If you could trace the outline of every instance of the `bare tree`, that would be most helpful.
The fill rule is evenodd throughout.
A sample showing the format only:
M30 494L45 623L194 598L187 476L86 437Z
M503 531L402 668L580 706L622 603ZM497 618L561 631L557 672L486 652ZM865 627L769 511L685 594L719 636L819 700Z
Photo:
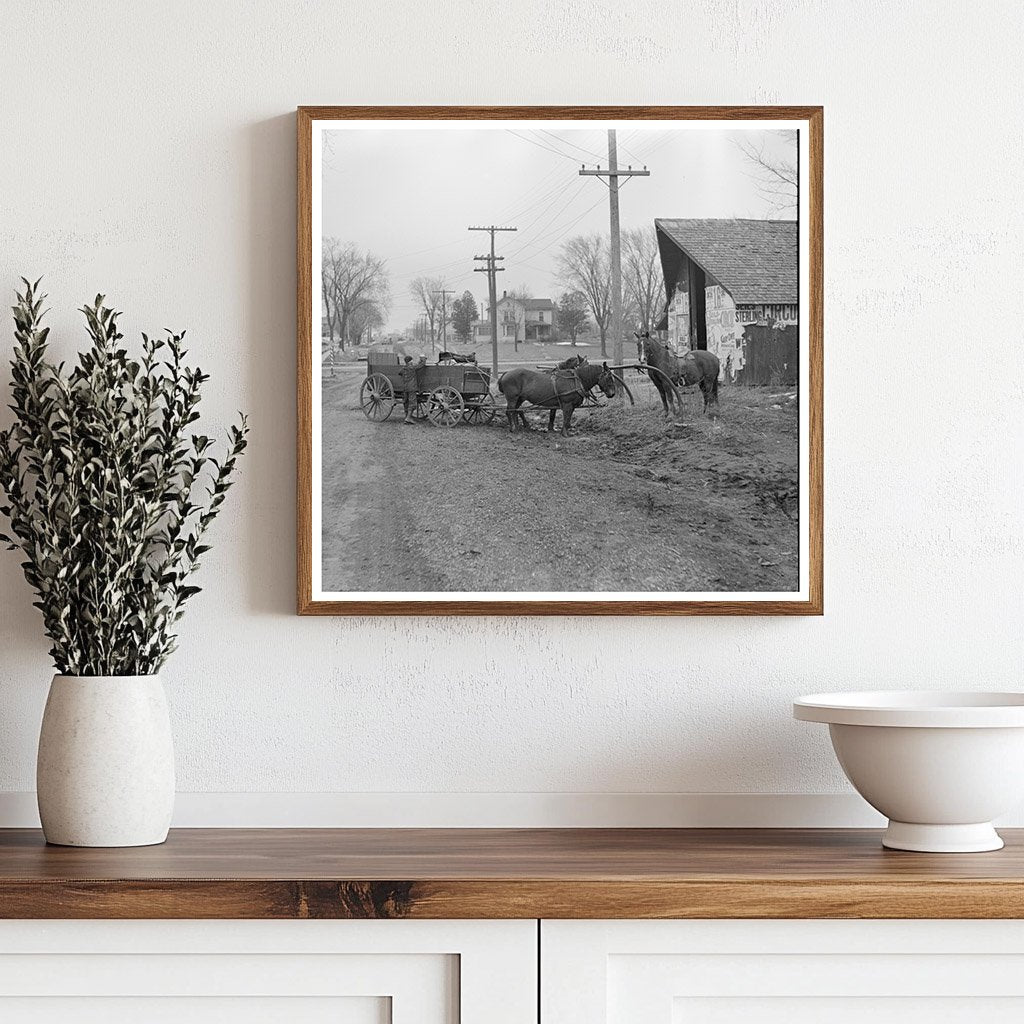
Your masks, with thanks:
M338 327L338 311L335 299L335 282L340 255L341 245L335 238L324 238L322 245L322 262L321 266L322 284L322 298L324 306L324 311L327 321L330 346L330 350L333 355L335 337Z
M362 344L365 335L368 342L373 331L382 329L385 324L385 310L375 302L370 302L354 310L351 315L349 323L349 337L353 344Z
M768 153L764 140L756 144L745 140L737 143L748 164L750 174L760 195L769 205L776 216L797 210L799 182L796 162ZM797 137L795 132L787 131L778 133L795 146Z
M656 235L653 229L637 228L622 233L623 275L629 315L625 319L641 332L654 330L663 305L664 285Z
M390 290L385 262L369 252L360 252L355 245L328 238L323 241L322 260L322 278L324 301L333 352L335 331L342 349L350 339L350 327L354 315L375 307L382 319L390 304Z
M421 276L414 279L410 284L410 294L422 307L427 320L432 350L435 346L435 340L441 327L442 305L442 293L445 288L445 281L443 277L427 277Z
M385 280L377 285L372 293L364 296L352 304L346 327L347 332L346 337L350 344L359 344L364 336L369 330L382 328L386 322L391 303L389 283Z
M581 292L586 298L587 304L599 331L602 357L607 357L607 335L611 319L611 278L608 245L606 237L597 234L589 236L578 236L565 241L557 258L558 277L567 290Z

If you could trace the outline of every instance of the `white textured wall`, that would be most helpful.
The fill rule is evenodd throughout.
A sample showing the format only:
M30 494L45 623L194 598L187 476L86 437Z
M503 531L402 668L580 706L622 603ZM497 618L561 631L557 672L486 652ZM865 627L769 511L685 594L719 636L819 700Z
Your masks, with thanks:
M82 338L75 307L101 289L124 311L125 333L188 326L195 358L214 376L205 410L215 426L243 407L252 413L254 443L220 526L176 656L167 670L183 791L276 792L387 791L828 793L845 789L822 729L790 721L788 700L802 691L863 686L1013 688L1021 685L1021 415L1022 149L1024 8L1016 2L695 2L355 2L351 0L61 3L3 0L0 39L0 288L5 306L19 275L46 275L58 344L69 349ZM822 619L303 620L294 616L294 107L302 103L824 103L826 110L826 616ZM0 792L30 791L37 729L50 672L39 622L13 554L0 557Z

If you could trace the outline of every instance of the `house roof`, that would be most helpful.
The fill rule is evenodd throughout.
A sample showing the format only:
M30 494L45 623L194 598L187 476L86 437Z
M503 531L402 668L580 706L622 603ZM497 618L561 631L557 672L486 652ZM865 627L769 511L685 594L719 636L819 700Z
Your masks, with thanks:
M730 293L737 304L766 303L795 303L798 299L797 221L742 219L655 219L667 292L669 296L678 276L679 250L687 255Z
M499 306L503 303L515 303L523 307L525 311L555 310L556 306L550 298L538 298L522 299L506 294L496 301Z

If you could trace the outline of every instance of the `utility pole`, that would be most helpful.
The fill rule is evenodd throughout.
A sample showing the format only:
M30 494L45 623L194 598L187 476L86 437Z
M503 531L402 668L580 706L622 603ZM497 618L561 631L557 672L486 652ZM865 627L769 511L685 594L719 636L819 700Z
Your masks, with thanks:
M511 232L518 231L515 227L492 226L469 226L468 231L486 231L490 233L490 255L477 256L473 259L485 261L485 266L474 268L474 272L484 272L488 274L490 317L492 340L492 373L496 379L498 372L498 349L497 326L496 273L504 270L503 266L498 268L497 263L505 258L495 256L495 233L500 231Z
M442 307L442 321L441 325L442 343L442 347L441 351L448 351L446 330L447 326L446 319L446 296L455 294L454 290L448 290L441 288L435 295L440 294Z
M650 171L645 167L641 170L634 170L631 165L625 170L619 170L617 162L617 147L615 129L608 129L608 169L596 168L589 170L584 165L578 173L582 176L596 176L608 179L610 211L610 240L612 319L613 361L615 365L623 365L622 289L621 278L621 247L619 213L619 177L650 176Z

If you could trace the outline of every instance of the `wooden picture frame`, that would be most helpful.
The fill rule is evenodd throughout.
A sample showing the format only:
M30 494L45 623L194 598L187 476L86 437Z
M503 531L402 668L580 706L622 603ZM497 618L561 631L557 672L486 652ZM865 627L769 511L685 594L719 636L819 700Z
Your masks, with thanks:
M729 615L823 615L823 108L816 106L631 107L599 106L434 107L303 106L297 110L297 609L301 615ZM807 161L799 170L799 221L807 225L799 251L799 321L802 368L799 383L801 425L799 429L800 587L791 594L762 599L702 595L696 599L661 599L655 591L638 599L604 598L599 591L577 599L520 599L504 593L500 599L432 595L429 599L402 597L347 598L327 597L316 589L319 569L314 563L315 484L314 373L319 378L320 347L314 351L314 286L314 244L319 254L320 224L314 224L314 162L322 157L314 149L314 134L323 128L323 122L424 121L442 122L477 121L727 122L799 122L801 160Z

